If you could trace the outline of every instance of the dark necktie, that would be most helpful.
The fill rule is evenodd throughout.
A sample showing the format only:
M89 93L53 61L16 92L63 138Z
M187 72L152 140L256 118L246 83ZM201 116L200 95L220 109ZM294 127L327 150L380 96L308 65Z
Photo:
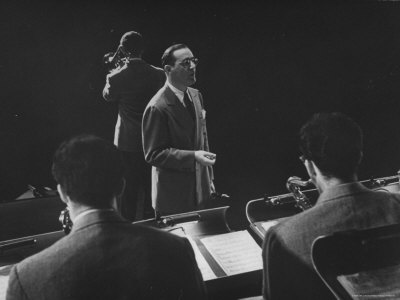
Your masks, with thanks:
M195 110L193 102L190 100L187 91L186 93L185 91L183 100L187 110L188 110L189 113L193 120L195 120Z

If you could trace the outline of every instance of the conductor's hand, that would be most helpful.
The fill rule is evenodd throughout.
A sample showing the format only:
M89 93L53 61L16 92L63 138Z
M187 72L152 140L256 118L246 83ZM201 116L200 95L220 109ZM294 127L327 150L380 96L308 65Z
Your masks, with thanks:
M215 164L216 158L216 154L209 152L201 150L197 151L195 151L195 160L199 163L204 166L210 166Z

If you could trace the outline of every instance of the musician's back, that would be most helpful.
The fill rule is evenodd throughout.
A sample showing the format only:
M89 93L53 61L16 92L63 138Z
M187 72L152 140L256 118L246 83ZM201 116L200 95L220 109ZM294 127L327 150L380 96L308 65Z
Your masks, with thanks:
M340 113L321 113L313 116L300 130L300 147L302 154L301 159L310 177L320 194L315 205L311 208L286 220L267 231L263 247L264 271L264 296L268 299L334 299L333 295L316 273L312 265L311 256L312 243L319 236L354 229L365 229L400 223L400 195L396 193L390 193L386 191L374 191L367 188L358 182L357 170L362 158L362 132L360 127L351 119Z
M131 224L111 211L98 211L91 214L75 223L71 233L45 250L27 259L12 269L10 276L10 285L6 299L46 299L57 300L72 299L76 300L103 299L204 299L204 285L199 271L195 262L193 250L187 240L155 229Z

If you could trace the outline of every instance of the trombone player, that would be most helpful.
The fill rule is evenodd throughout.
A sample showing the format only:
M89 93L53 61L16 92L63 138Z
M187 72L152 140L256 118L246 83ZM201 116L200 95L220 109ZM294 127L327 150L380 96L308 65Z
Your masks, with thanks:
M122 154L125 170L126 186L119 203L122 216L131 221L136 220L137 209L138 203L141 202L144 209L144 214L139 218L152 217L151 198L151 174L150 166L145 162L143 153L141 129L142 115L147 104L152 97L165 84L165 75L163 70L149 64L142 59L142 55L144 51L144 42L141 34L134 31L128 31L121 38L119 46L115 54L109 58L109 62L117 66L106 78L106 82L103 92L103 96L106 101L113 102L118 106L118 118L115 128L114 143Z

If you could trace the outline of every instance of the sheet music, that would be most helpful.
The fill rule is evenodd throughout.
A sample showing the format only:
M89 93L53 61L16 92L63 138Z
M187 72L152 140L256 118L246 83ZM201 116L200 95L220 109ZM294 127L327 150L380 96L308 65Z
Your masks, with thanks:
M5 300L6 298L6 292L8 284L9 274L11 269L13 265L8 265L0 267L0 300Z
M228 276L262 269L262 262L261 249L247 231L239 231L207 237L200 240Z
M272 221L267 221L262 223L261 225L266 232L273 226L279 223L279 222L275 220L270 220Z
M181 237L187 237L183 227L181 226L177 227L175 227L169 230L168 231L168 232Z
M201 272L204 281L217 278L215 274L212 270L210 266L207 262L204 257L201 253L196 243L190 236L186 236L192 246L193 249L195 254L196 261Z

